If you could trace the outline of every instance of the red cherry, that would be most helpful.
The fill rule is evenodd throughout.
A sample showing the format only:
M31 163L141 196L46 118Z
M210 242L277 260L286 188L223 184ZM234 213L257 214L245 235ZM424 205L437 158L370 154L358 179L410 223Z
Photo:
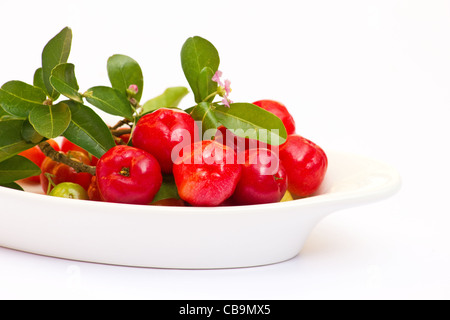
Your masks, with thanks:
M71 151L76 151L81 152L87 155L91 160L90 165L95 166L96 166L98 160L99 159L89 153L88 151L82 148L68 140L67 138L63 137L61 144L61 151L65 153L69 153Z
M183 147L188 146L198 140L199 135L198 128L193 118L185 112L180 110L162 108L164 109L159 109L152 113L144 116L139 120L135 128L132 139L133 146L146 151L156 157L164 173L172 173L173 163L182 153Z
M89 156L89 153L84 149L73 143L67 139L68 138L63 137L61 143L61 151L65 153L67 153L70 151L77 151L82 152Z
M180 197L193 206L217 206L226 201L233 193L239 180L241 172L241 165L237 164L236 153L230 148L214 141L208 140L191 144L191 153L186 153L176 161L173 167L173 172Z
M77 173L73 168L61 163L55 161L47 157L43 162L41 166L41 171L40 180L43 191L47 192L49 188L49 182L46 173L53 175L51 178L54 184L57 185L61 183L68 182L74 183L80 185L87 191L91 182L92 176L91 174L82 172L83 173ZM77 151L70 151L67 155L73 160L89 165L91 164L91 161L85 153ZM50 190L53 188L50 186Z
M286 107L286 106L276 101L270 100L260 100L252 103L262 108L267 111L272 113L281 119L286 129L288 135L294 134L296 130L295 122L294 119Z
M41 167L43 161L45 160L46 156L42 152L39 147L40 146L36 146L32 148L22 152L19 155L23 156L30 160L38 166ZM40 181L40 177L39 175L37 176L29 177L29 178L22 180L26 182L38 184ZM55 140L49 140L47 141L56 151L60 151L60 148L58 144Z
M120 139L126 144L128 144L130 139L131 134L124 134L120 136Z
M96 166L99 160L99 159L94 156L91 155L91 164L89 165L93 166Z
M327 156L323 150L313 142L298 135L290 135L285 143L280 148L280 154L279 154L281 162L285 168L288 176L288 189L292 195L298 198L307 197L313 195L318 189L323 181L327 170L328 162Z
M86 150L73 143L64 137L63 138L61 144L61 151L65 153L67 153L71 151L76 151L81 152L87 155L91 160L90 165L95 166L96 166L98 160L99 159L92 155Z
M272 151L268 149L251 149L238 154L238 162L244 161L242 168L241 178L236 188L233 199L238 205L250 205L280 202L287 190L287 177L286 172L277 155Z
M88 193L89 199L93 201L104 201L104 200L99 190L99 189L96 176L93 176L91 180L91 183L87 191Z
M161 169L155 157L143 150L128 146L121 145L113 148L103 155L98 162L96 172L98 186L103 199L108 202L149 205L150 204L162 185L162 178Z
M215 138L216 141L225 145L231 148L237 153L244 151L249 148L249 140L250 139L237 136L224 126L219 126L216 133Z
M241 137L236 135L231 131L224 126L220 126L217 131L215 138L216 141L234 149L235 152L238 153L251 149L262 148L272 149L272 146L260 141L253 139Z

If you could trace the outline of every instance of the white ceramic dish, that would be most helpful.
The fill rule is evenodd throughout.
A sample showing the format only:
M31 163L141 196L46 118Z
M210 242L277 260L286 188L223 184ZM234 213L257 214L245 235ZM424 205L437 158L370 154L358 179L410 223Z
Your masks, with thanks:
M385 164L359 156L336 152L328 152L329 168L324 183L316 196L290 202L253 206L206 208L137 206L64 199L0 188L0 246L37 254L74 260L107 264L143 267L195 269L226 268L257 266L285 261L299 254L309 234L319 221L332 212L346 208L369 203L393 195L400 187L400 178L396 170Z

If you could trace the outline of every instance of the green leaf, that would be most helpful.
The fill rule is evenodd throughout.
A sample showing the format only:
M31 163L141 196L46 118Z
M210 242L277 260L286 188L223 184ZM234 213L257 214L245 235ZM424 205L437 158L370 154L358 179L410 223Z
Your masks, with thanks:
M23 124L26 120L18 119L5 119L0 122L0 162L5 160L21 152L29 149L35 146L35 144L30 143L24 140L22 136L22 130Z
M69 126L63 134L69 141L83 148L96 157L100 158L110 149L115 146L115 143L110 130L101 118L90 108L82 104L71 101L66 101L71 111L72 118Z
M24 157L16 155L0 163L0 184L7 184L13 182L33 176L39 175L41 172L40 168L30 160Z
M12 119L21 120L25 120L25 118L24 117L20 117L12 115L6 112L0 107L0 121Z
M11 114L7 113L2 107L0 102L0 122L3 118L7 117L11 116L9 115Z
M53 87L61 94L71 99L80 103L83 103L83 99L82 95L78 92L79 88L75 75L75 65L68 63L63 63L55 67L51 72L50 81Z
M30 143L37 144L42 141L45 138L37 132L28 120L23 121L22 130L22 135L23 139Z
M184 110L186 113L191 114L193 110L194 110L196 106L192 106L194 107L190 107Z
M123 117L129 120L133 120L133 109L126 95L123 93L113 88L101 86L97 86L89 89L85 96L88 102L105 112L114 115Z
M37 87L42 89L45 94L47 91L43 78L43 70L42 68L38 68L35 72L33 79L33 86Z
M59 104L48 106L50 105L44 105L36 107L32 110L29 116L29 120L37 132L43 136L49 139L55 138L59 136L66 130L70 123L71 119L71 115L70 110L67 104L63 102L57 103Z
M206 96L202 96L199 87L199 75L206 66L213 71L213 75L218 70L220 63L220 58L217 49L207 40L197 36L187 39L182 48L181 53L181 63L186 78L194 94L196 103L201 103Z
M70 53L72 41L72 31L70 28L66 27L59 33L47 43L42 53L42 63L43 81L47 90L48 96L55 100L59 97L59 92L55 90L51 84L50 80L51 72L57 65L68 62L67 61Z
M167 199L180 199L180 198L177 187L175 183L174 177L170 175L171 176L168 175L163 177L163 182L158 192L155 196L152 203Z
M255 105L248 103L232 103L229 108L222 106L217 106L213 111L215 116L219 122L229 129L235 134L241 137L246 137L256 139L262 142L274 145L281 145L287 140L287 133L284 125L280 119L271 113Z
M26 118L34 107L39 106L46 100L46 96L44 92L39 88L25 83L20 81L11 81L4 84L0 89L0 103L3 109L7 112L15 116Z
M13 189L21 191L25 191L24 190L21 186L14 182L10 182L12 183L0 184L0 187L4 187L6 188Z
M218 86L217 82L212 81L212 79L215 73L211 68L207 67L206 67L204 68L203 68L199 75L198 80L198 84L199 94L202 101L204 100L213 93L217 91ZM208 102L213 102L215 96L211 96L207 101Z
M148 101L143 105L143 113L147 113L152 112L160 108L176 108L184 97L189 93L188 89L184 87L172 87L165 89L164 93Z
M210 103L205 102L201 102L196 106L194 108L191 113L190 113L194 120L201 122L201 128L203 136L207 131L214 137L217 128L221 125L215 115L214 110L216 106ZM204 138L208 139L207 137Z
M129 57L124 55L117 54L112 56L108 59L107 66L108 75L111 83L112 87L118 90L126 95L127 90L129 86L134 84L138 86L138 92L135 97L139 102L142 96L143 88L143 74L141 69L138 63L133 59Z

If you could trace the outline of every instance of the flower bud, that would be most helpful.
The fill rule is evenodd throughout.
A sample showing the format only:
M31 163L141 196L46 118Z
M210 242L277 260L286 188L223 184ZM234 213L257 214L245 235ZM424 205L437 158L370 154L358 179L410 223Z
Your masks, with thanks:
M127 90L128 95L132 97L134 97L139 91L139 89L137 85L133 84L132 85L131 84Z
M221 97L225 97L227 94L227 93L224 87L220 86L219 86L217 90L218 95Z

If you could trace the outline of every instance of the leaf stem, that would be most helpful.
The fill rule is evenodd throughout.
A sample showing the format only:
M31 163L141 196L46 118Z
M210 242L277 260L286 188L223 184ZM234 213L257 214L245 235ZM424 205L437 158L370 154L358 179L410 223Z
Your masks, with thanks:
M137 115L140 115L143 109L142 105L139 102L139 101L132 97L128 99L129 100L133 108Z
M46 99L43 103L43 105L52 106L53 104L53 100L50 98Z
M53 181L53 177L54 179L55 175L51 174L47 172L47 173L44 174L46 178L47 178L49 183L47 189L47 195L49 195L51 191L52 188L56 187L56 185Z
M39 143L40 150L48 157L57 162L65 164L71 167L78 173L84 172L88 173L92 175L96 175L96 167L87 165L78 161L73 160L66 155L60 152L58 152L46 141Z
M217 92L212 93L205 98L202 102L206 102L210 99L214 97L219 94L219 91L215 91Z
M130 126L130 121L127 119L123 119L121 120L115 125L111 127L110 128L111 131L117 130L118 129L124 125L126 125Z

